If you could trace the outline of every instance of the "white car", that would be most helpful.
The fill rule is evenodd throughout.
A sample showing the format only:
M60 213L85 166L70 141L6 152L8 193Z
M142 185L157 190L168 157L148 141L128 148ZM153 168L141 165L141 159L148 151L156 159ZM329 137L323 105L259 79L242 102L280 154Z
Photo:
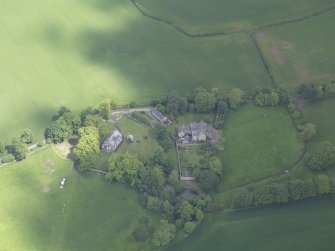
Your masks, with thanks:
M64 188L65 183L66 179L64 178L63 178L60 184L60 188Z

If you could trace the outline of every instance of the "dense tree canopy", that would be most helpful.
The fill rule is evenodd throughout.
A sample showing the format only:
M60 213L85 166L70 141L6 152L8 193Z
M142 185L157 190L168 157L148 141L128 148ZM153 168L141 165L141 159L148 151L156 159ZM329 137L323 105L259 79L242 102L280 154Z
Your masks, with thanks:
M203 191L208 192L214 191L217 187L219 183L219 177L217 174L210 170L205 170L200 173L199 180L200 186Z
M62 117L63 117L67 124L71 129L74 132L72 133L77 133L79 128L80 128L81 124L81 119L79 115L79 114L72 112L65 112Z
M71 136L73 131L72 131L71 127L67 124L66 120L62 117L60 117L60 118L53 122L50 128L47 128L46 133L46 138L51 140L51 142L56 143L60 143L67 139Z
M232 109L237 109L240 105L241 104L243 99L244 93L243 91L237 88L233 88L229 95L229 107Z
M35 136L34 135L33 131L31 129L27 129L21 134L20 139L22 143L29 144L33 142Z
M136 177L139 170L143 167L143 163L137 158L137 156L129 154L122 154L114 153L110 158L108 162L108 169L109 171L106 177L109 181L115 180L119 182L126 183L128 183L132 185L135 185Z
M89 114L85 117L84 122L84 126L95 126L99 131L101 141L102 140L106 137L109 132L108 125L107 127L106 123L102 117L98 114Z
M316 125L311 123L305 123L307 124L298 126L299 136L300 136L302 140L307 141L311 139L316 133Z
M216 101L215 94L211 92L208 92L206 89L202 88L198 88L194 91L196 92L195 97L195 108L197 112L206 112L210 111L215 107Z
M12 145L8 148L10 148L9 154L10 152L15 158L15 160L19 161L25 159L27 154L27 146L23 143L22 143L21 139L17 138L14 138L12 141Z
M170 149L172 146L172 144L169 133L166 126L163 125L159 123L160 124L157 124L155 128L151 131L153 131L154 138L155 137L162 148L166 150Z
M100 113L103 119L108 120L110 116L112 111L111 106L111 102L108 100L106 100L101 103L100 103L99 107Z
M334 165L335 163L335 146L330 143L331 142L323 141L316 145L315 149L312 152L310 158L309 158L307 163L309 167L313 170L317 170L317 171L326 169Z
M157 247L164 246L167 244L174 238L176 230L175 226L173 224L169 224L167 220L161 220L159 228L154 234L152 239L153 245Z

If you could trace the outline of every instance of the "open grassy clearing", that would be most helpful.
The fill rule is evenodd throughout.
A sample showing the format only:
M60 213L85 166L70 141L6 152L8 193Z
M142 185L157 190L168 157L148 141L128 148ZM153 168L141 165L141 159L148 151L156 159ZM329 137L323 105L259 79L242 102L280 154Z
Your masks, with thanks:
M259 209L253 209L213 214L208 215L202 224L190 237L167 248L166 250L172 250L195 251L206 250L217 251L221 250L238 251L243 250L258 251L279 250L312 251L316 250L333 251L335 243L333 236L335 229L335 218L334 214L335 206L335 198L327 199L312 200L284 206Z
M294 173L295 176L299 177L315 175L315 172L311 172L305 165L306 159L308 158L310 151L314 148L316 144L322 141L328 141L335 145L335 127L334 125L335 121L335 117L332 115L335 114L335 97L330 97L314 101L306 101L302 103L302 107L304 115L308 121L317 125L317 132L316 134L309 143L308 150L305 157L299 164L296 169ZM329 170L329 174L335 176L335 170Z
M71 170L72 162L60 159L49 147L39 153L33 155L23 162L8 165L0 169L0 176L2 181L0 185L0 245L2 250L131 250L146 250L146 246L141 246L127 239L140 216L146 216L151 218L156 224L157 218L139 205L137 192L123 185L107 183L102 177L88 174L80 175ZM59 184L63 177L67 178L64 189L59 189Z
M135 121L124 116L119 122L120 128L122 132L123 136L123 141L119 148L117 152L129 153L133 153L137 155L141 159L147 159L151 156L154 151L159 145L150 133L150 127L145 126ZM127 135L134 135L134 142L132 143L127 142Z
M147 13L171 22L190 33L205 33L228 32L235 32L244 31L256 26L262 25L280 20L287 19L308 14L316 10L328 7L333 5L333 1L329 0L323 0L319 1L315 0L296 1L294 2L287 0L274 0L270 1L258 0L251 1L243 0L194 0L191 2L187 0L135 0Z
M208 39L190 39L167 26L143 17L130 1L116 0L111 1L101 0L87 0L80 2L73 0L65 1L19 0L3 2L0 11L0 23L3 35L0 39L0 52L1 56L0 71L1 86L0 99L0 112L1 120L0 131L1 139L7 141L27 127L33 129L41 139L43 130L50 122L50 118L59 106L65 105L74 110L79 110L87 106L95 105L105 97L109 97L119 102L146 101L150 97L157 97L173 89L181 91L189 91L198 86L217 86L227 90L236 87L249 91L257 87L268 85L268 80L253 45L247 36L238 35Z
M224 168L223 180L219 189L227 189L259 180L276 174L281 173L290 168L290 165L299 158L303 148L303 144L299 138L293 125L285 109L281 107L263 108L252 105L243 105L237 112L231 111L225 122L224 137L226 141L225 146L225 150L221 156L221 160Z
M326 14L301 22L279 27L268 29L256 35L257 40L264 53L265 58L276 81L280 86L294 91L300 85L304 83L309 83L325 81L335 79L334 66L335 68L335 51L333 45L335 41L335 35L333 31L335 23L335 12L333 11Z

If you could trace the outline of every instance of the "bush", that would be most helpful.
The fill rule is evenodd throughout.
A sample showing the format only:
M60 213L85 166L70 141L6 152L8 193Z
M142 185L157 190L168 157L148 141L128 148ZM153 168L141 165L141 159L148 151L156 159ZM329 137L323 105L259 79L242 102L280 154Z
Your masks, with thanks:
M152 125L151 124L151 119L145 114L143 114L139 112L132 112L130 116L136 120L137 120L142 123L148 126Z
M335 146L330 143L331 142L323 141L325 142L320 142L313 151L307 163L310 168L317 171L324 170L334 165L335 163Z
M4 155L3 155L1 159L1 163L7 163L11 162L15 160L14 156L11 154L6 154Z

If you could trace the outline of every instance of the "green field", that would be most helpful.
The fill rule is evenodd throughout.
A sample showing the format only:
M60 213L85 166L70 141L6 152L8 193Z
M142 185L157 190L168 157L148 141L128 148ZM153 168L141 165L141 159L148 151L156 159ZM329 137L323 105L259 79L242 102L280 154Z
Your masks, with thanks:
M176 25L190 33L238 32L247 30L255 26L259 26L280 20L287 19L308 14L316 10L332 6L333 1L329 0L306 0L302 1L276 0L269 1L259 0L247 1L249 0L194 0L191 2L187 0L135 0L148 14L164 19Z
M311 150L315 147L316 144L322 141L328 141L335 145L335 125L334 127L335 117L331 115L335 113L335 97L330 97L328 98L324 98L320 100L312 101L306 101L302 103L301 107L304 115L308 121L317 125L317 132L316 134L309 143L308 150L305 157L297 167L294 174L299 177L307 175L315 175L315 172L312 172L306 167L305 162L309 155ZM328 173L334 176L335 174L335 170L333 169Z
M291 90L296 90L301 84L308 83L327 81L335 79L335 74L334 70L335 64L335 51L333 46L335 41L335 34L333 31L335 23L335 12L328 12L330 13L301 22L265 30L264 32L258 33L256 37L259 43L276 81L280 86Z
M101 0L84 0L79 3L75 0L46 1L38 0L29 1L20 0L2 2L0 12L0 23L2 35L0 39L0 53L1 57L0 68L0 115L1 119L0 132L0 139L7 142L27 127L33 129L41 139L45 127L50 123L50 118L62 104L74 110L78 110L96 104L106 97L122 103L134 100L144 102L149 98L159 96L173 89L181 91L189 91L201 85L210 87L217 86L225 90L235 87L250 91L257 87L267 86L268 80L253 44L248 36L242 35L204 39L190 39L167 26L144 17L133 5L131 1L115 0L111 1Z
M165 249L171 251L177 250L190 251L198 251L202 250L219 251L223 250L236 251L280 251L284 250L305 251L313 251L317 250L328 251L334 250L335 241L333 235L335 228L335 217L334 213L335 207L335 198L329 199L314 200L278 207L274 207L259 209L253 209L213 214L209 215L198 229L188 238L180 242L176 243Z
M220 187L224 189L246 184L283 172L288 169L292 163L298 159L303 149L303 145L299 138L293 125L285 109L280 107L270 108L263 108L252 105L245 105L235 112L231 112L225 122L225 127L223 132L226 143L225 149L221 157L224 168L223 181Z
M335 97L328 97L330 98L325 98L321 100L305 102L304 109L304 114L307 120L317 125L317 132L315 136L312 140L315 143L326 140L335 145L335 117L333 116L335 113Z
M129 153L133 153L137 155L141 160L146 160L151 157L154 151L158 146L158 144L155 139L151 136L150 131L150 127L145 126L133 120L126 117L123 117L119 122L120 128L123 134L124 139L123 142L119 148L118 152ZM127 135L134 135L134 142L132 143L127 142Z
M103 178L92 174L79 175L71 169L72 162L58 158L50 147L41 152L33 155L23 162L8 165L0 168L1 183L0 188L0 242L1 250L133 250L146 250L145 246L140 246L127 239L140 216L146 216L157 221L156 217L139 205L137 192L123 185L106 183ZM59 188L59 184L63 177L67 178L64 190Z

